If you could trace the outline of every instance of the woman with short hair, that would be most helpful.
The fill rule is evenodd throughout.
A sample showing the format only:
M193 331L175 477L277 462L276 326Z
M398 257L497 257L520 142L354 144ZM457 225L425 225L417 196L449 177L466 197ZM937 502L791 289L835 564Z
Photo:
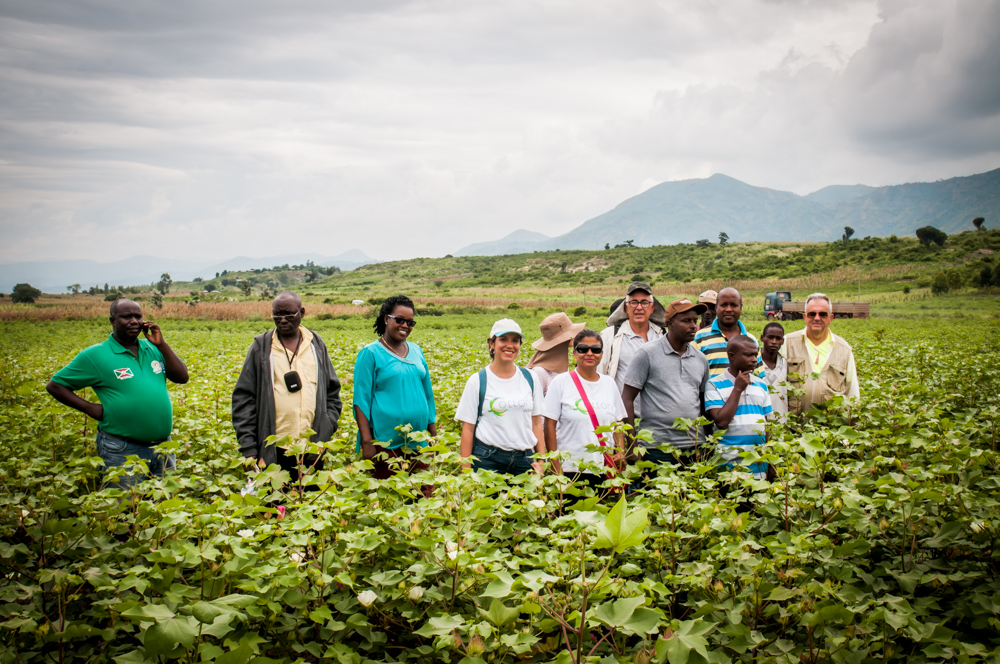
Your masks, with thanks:
M404 443L413 449L419 446L415 443L406 441L396 427L409 424L414 432L426 431L433 436L437 436L435 402L427 363L420 347L407 339L416 325L414 303L403 294L386 298L372 327L380 338L366 346L359 352L355 362L353 400L355 418L358 425L357 449L365 460L373 459L381 450L374 445L375 440L386 446L390 457L402 456ZM380 480L391 476L392 470L385 460L377 460L372 474ZM415 467L426 467L423 463Z
M596 371L604 350L600 333L590 329L584 329L573 338L575 370L555 377L550 385L543 409L545 441L548 451L567 451L571 457L561 462L563 473L596 487L606 479L593 468L585 469L581 464L588 462L600 468L607 466L621 447L620 435L597 434L595 428L622 421L626 415L624 404L614 379ZM605 453L586 451L591 444L606 447Z
M501 319L492 326L488 341L491 363L468 379L455 415L455 419L462 422L461 455L465 460L474 455L473 470L491 470L495 472L516 475L533 470L543 472L543 462L531 460L534 454L544 454L545 448L541 421L542 399L541 387L528 370L517 366L515 361L519 355L524 336L519 325L511 319Z

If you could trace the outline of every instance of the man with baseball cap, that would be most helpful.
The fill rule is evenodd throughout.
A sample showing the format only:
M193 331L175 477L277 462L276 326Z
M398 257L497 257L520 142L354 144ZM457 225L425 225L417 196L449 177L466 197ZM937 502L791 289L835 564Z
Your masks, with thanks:
M598 372L614 378L620 392L624 390L624 379L631 362L637 351L649 342L662 338L664 334L663 328L666 322L663 305L652 296L652 287L646 282L632 282L628 288L625 299L607 320L607 327L600 333L605 351L598 367ZM641 416L641 405L639 399L635 403L636 414Z
M716 306L718 294L715 290L707 290L699 295L698 304L705 304L707 308L706 312L702 315L700 323L701 328L709 327L714 321L716 316Z
M692 303L688 298L673 301L665 310L667 332L666 337L642 347L635 353L624 381L623 399L627 413L626 424L634 425L634 403L637 396L642 395L644 407L641 428L652 431L654 442L635 440L630 448L630 457L635 444L646 448L646 461L677 463L676 450L690 450L705 440L702 430L685 431L677 429L674 423L677 418L695 419L703 414L703 396L708 379L708 365L706 357L691 344L698 329L699 318L705 311L705 305ZM672 451L660 451L659 446L670 446Z

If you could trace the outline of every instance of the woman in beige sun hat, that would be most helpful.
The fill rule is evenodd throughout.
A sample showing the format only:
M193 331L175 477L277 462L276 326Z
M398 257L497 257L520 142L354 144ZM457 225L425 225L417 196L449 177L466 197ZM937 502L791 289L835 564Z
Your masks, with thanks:
M544 394L548 392L548 386L556 375L567 372L569 368L569 346L576 334L586 328L586 322L574 324L565 312L559 312L546 317L540 324L541 338L532 343L532 347L537 350L526 366L538 379Z

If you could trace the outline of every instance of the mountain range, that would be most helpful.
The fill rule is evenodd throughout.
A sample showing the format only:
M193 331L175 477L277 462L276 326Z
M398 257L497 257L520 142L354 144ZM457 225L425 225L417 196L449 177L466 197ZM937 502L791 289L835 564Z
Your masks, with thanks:
M224 270L236 271L285 265L302 265L311 260L315 265L325 267L335 266L347 272L363 265L378 262L356 248L335 256L327 256L311 253L256 257L239 256L222 261L192 261L143 256L136 256L119 261L104 263L88 260L42 261L0 264L0 291L9 293L16 283L29 283L46 293L65 293L68 285L79 284L85 289L92 285L135 285L148 284L158 281L162 273L169 273L174 281L188 281L198 277L207 279Z
M1000 168L986 173L934 182L878 187L862 185L831 185L805 196L751 185L719 173L706 178L661 183L555 238L520 229L498 240L473 244L456 251L456 255L500 255L559 249L597 249L631 240L638 246L669 245L707 239L714 242L723 231L731 241L827 241L839 239L848 225L854 229L856 236L913 235L916 229L930 224L949 234L972 228L972 218L983 216L988 226L995 225L1000 214Z

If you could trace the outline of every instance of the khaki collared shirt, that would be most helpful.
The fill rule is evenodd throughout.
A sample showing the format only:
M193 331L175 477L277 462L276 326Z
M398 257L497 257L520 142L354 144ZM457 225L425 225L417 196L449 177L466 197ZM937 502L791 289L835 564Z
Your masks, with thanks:
M300 326L302 341L290 364L289 359L292 355L292 351L286 351L276 332L272 338L271 357L273 393L275 404L275 433L278 438L289 436L295 441L302 438L302 432L311 429L315 418L316 398L318 374L316 356L312 346L313 335L307 328ZM302 390L290 393L285 384L284 375L290 371L297 371L302 385Z

